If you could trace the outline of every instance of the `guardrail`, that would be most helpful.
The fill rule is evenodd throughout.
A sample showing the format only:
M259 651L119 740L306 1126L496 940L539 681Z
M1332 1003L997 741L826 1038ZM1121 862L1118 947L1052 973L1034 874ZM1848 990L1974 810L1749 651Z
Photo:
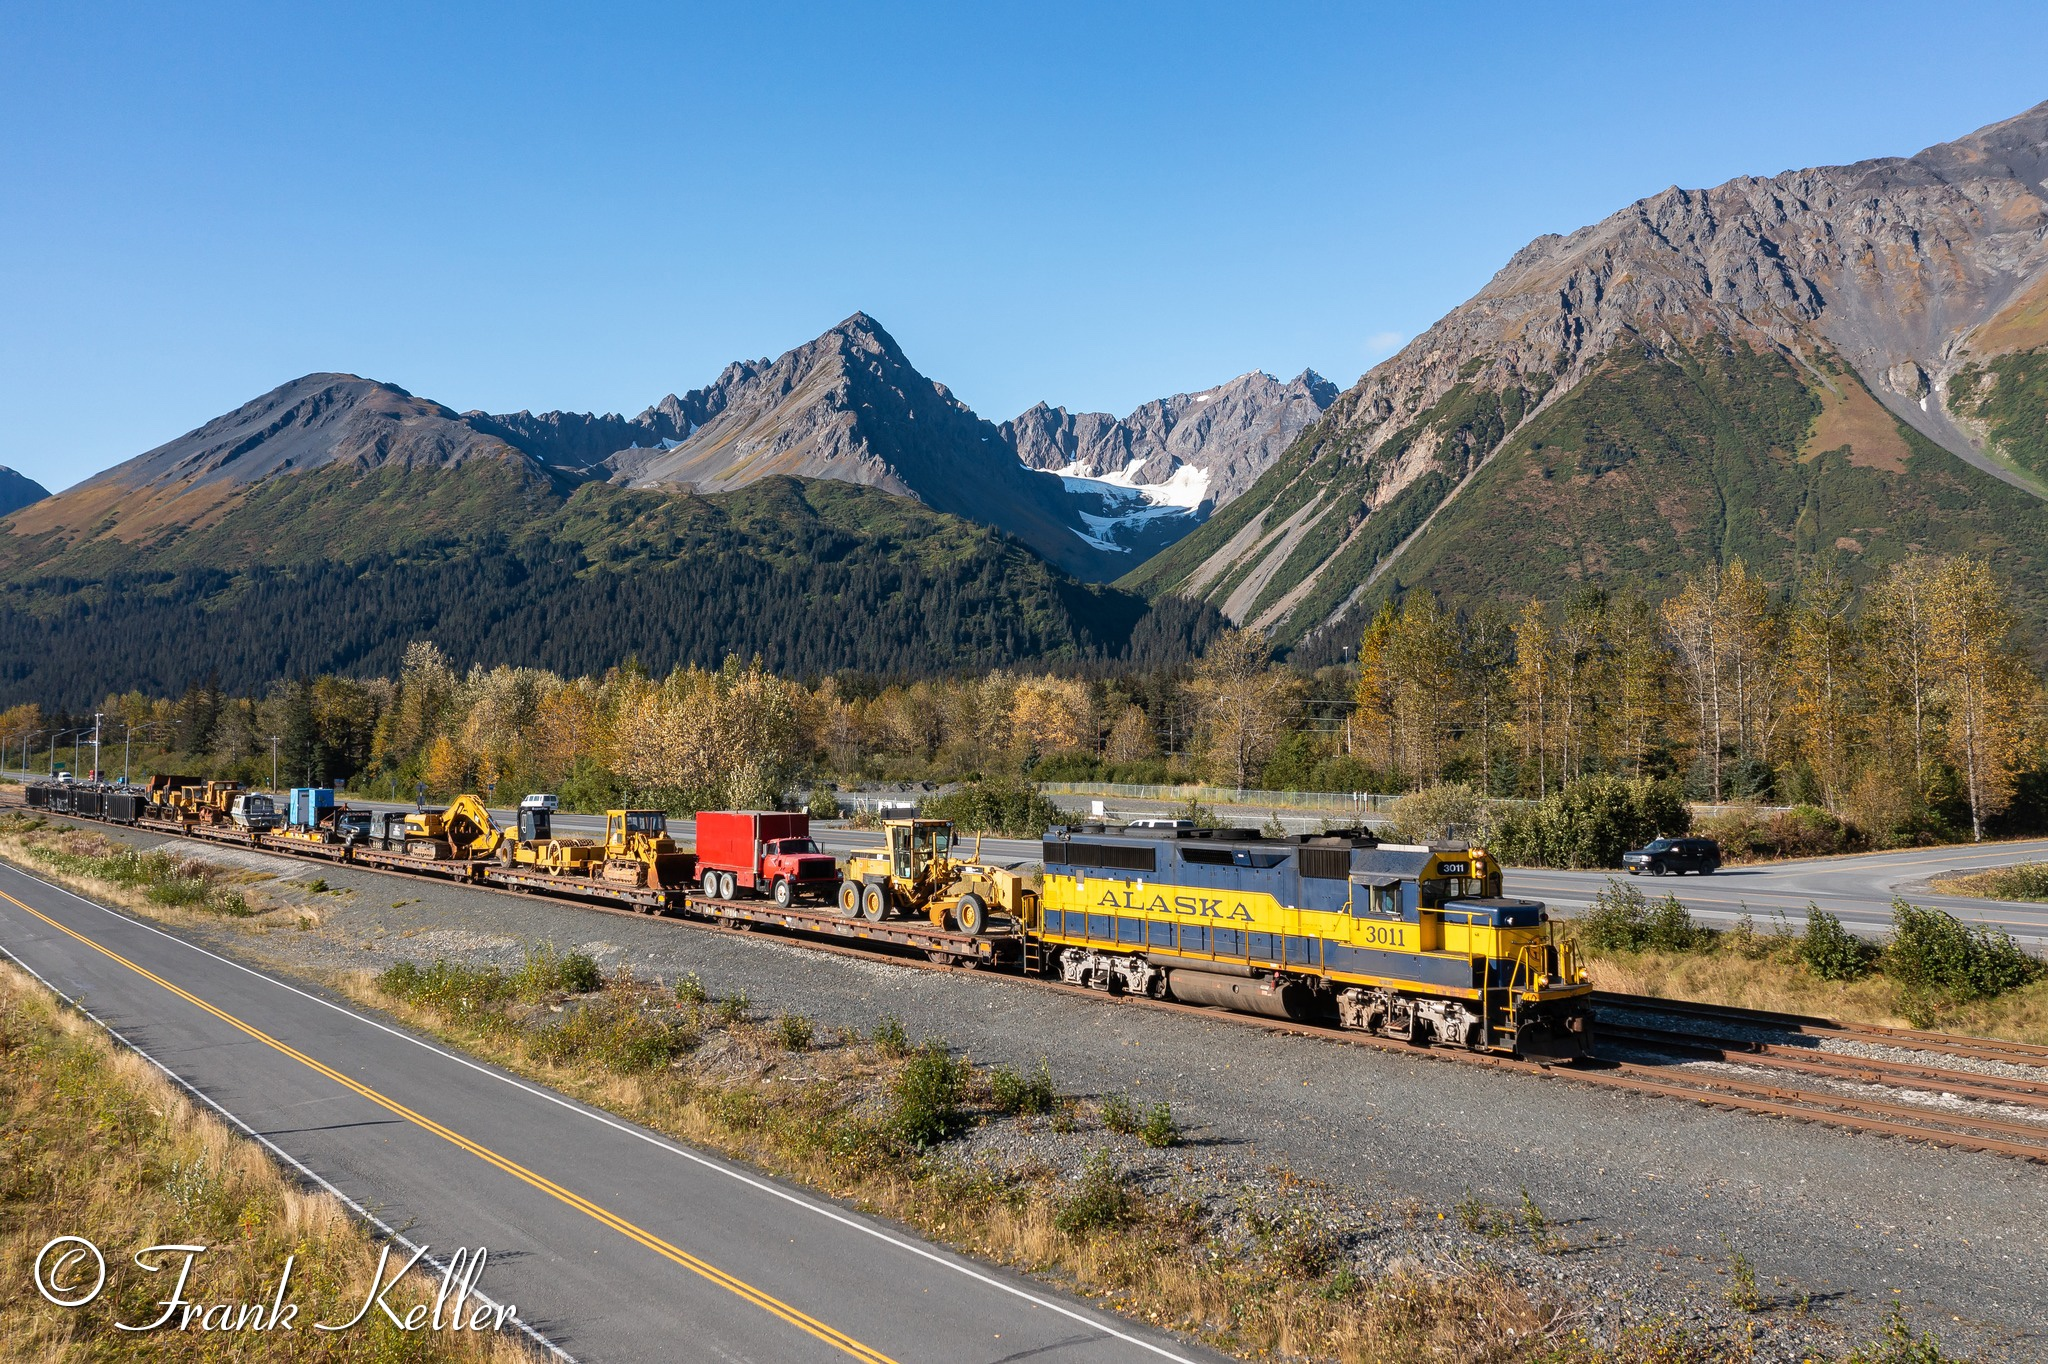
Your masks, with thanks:
M1403 794L1308 792L1226 788L1208 785L1154 785L1076 782L1041 782L1038 787L1044 794L1113 799L1148 800L1185 804L1192 799L1204 805L1236 805L1262 808L1341 812L1377 816L1390 814L1393 805ZM1783 812L1793 807L1775 805L1713 804L1693 802L1689 804L1694 818L1709 818L1736 810L1766 814ZM1489 802L1497 806L1524 806L1537 803L1525 798L1496 797Z

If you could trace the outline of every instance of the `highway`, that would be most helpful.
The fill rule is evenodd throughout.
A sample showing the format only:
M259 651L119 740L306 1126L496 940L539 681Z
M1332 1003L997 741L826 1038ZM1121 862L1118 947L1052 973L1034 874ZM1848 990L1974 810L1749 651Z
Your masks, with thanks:
M329 997L244 966L10 867L0 866L0 950L97 1018L287 1160L435 1255L484 1245L491 1255L480 1290L517 1312L562 1357L584 1360L846 1361L959 1364L1025 1359L1092 1364L1216 1358L1010 1274L964 1259L897 1228L661 1137L459 1055Z
M1853 931L1873 936L1889 930L1893 897L1902 896L1919 906L1943 909L1970 923L2003 929L2037 953L2048 947L2048 904L1993 901L1936 894L1926 884L1928 878L1953 870L2048 860L2048 839L1952 846L1728 867L1709 876L1630 877L1618 872L1574 872L1513 868L1505 876L1507 893L1539 899L1568 912L1585 908L1612 877L1636 886L1653 899L1671 892L1699 919L1713 926L1728 927L1745 911L1753 916L1760 931L1769 931L1780 912L1795 929L1803 924L1809 903L1838 916Z

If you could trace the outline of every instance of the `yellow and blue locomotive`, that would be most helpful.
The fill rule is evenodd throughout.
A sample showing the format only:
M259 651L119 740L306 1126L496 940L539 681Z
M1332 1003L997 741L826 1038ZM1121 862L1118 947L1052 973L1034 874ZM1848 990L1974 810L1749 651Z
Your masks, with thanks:
M1542 903L1502 897L1500 865L1481 848L1385 844L1361 833L1272 838L1247 830L1152 829L1083 825L1050 830L1044 840L1040 895L1027 927L1045 968L1071 983L1302 1020L1317 1019L1393 1037L1550 1059L1583 1056L1590 1038L1589 986L1568 943L1555 941Z

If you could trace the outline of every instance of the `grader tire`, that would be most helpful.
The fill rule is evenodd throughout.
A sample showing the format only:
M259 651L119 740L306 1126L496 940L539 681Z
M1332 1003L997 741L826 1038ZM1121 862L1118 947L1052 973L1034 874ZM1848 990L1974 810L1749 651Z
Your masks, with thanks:
M870 885L864 888L862 896L862 909L864 917L871 922L881 922L887 913L888 903L882 887L875 885Z
M987 925L987 905L977 893L969 892L956 901L954 916L960 931L971 936L982 934Z
M841 884L838 891L837 901L841 916L850 919L859 917L861 913L861 887L857 882L846 881Z

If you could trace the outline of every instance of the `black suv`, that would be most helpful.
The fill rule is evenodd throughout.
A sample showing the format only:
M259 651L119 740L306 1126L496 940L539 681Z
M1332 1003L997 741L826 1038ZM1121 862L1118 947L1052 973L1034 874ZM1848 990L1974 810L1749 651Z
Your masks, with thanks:
M1692 838L1674 839L1657 838L1642 848L1623 853L1622 863L1630 875L1638 875L1647 870L1653 875L1680 874L1689 871L1705 874L1713 873L1721 864L1721 853L1718 843L1711 839Z

